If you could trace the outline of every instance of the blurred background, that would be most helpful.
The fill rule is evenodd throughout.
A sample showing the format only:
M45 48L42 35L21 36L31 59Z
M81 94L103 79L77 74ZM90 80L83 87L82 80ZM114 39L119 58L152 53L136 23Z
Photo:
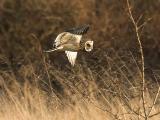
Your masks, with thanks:
M95 96L98 100L100 96L99 89L102 93L100 94L115 96L117 92L122 91L122 93L131 98L136 96L138 94L129 89L134 87L139 88L141 84L139 74L141 63L140 54L134 26L129 16L126 0L1 0L0 3L0 96L6 94L8 90L18 96L20 95L25 96L25 91L23 90L30 89L36 85L49 96L53 92L60 100L65 99L65 101L72 101L73 105L75 102L73 96L78 94L83 97ZM133 16L141 28L139 31L144 53L145 63L145 71L146 85L150 88L157 88L154 83L160 82L160 23L160 0L131 0L130 3ZM52 45L57 35L67 29L84 25L85 24L90 24L90 31L84 36L94 40L94 49L91 53L79 52L75 67L72 68L63 52L43 53L43 51L52 48ZM156 75L158 79L154 79Z
M95 48L94 53L98 54L102 52L108 52L110 48L114 48L116 50L123 50L121 49L133 50L134 53L139 51L136 49L138 48L135 36L136 37L132 23L128 15L128 11L126 7L126 1L108 0L64 0L27 0L29 1L21 0L1 0L0 5L0 49L1 47L0 54L6 56L10 62L13 57L16 64L26 57L27 54L28 59L32 59L35 63L39 58L36 49L38 43L43 50L51 48L55 38L60 33L67 29L74 27L80 26L85 24L89 24L91 28L87 36L95 41ZM142 0L135 0L137 1L132 1L133 15L137 21L140 16L139 25L147 22L141 30L140 33L145 55L145 62L151 67L159 68L160 50L160 37L159 39L160 28L159 24L160 18L159 11L160 13L160 7L159 9L160 1L158 0L153 1L149 0L144 1ZM92 59L89 54L89 56L85 56L85 59ZM32 38L32 34L36 36L37 40ZM56 60L51 61L54 63Z

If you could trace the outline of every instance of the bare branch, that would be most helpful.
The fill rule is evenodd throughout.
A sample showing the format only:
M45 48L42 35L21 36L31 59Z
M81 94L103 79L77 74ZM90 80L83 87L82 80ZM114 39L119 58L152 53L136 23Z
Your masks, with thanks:
M143 14L141 14L136 23L138 25L140 21L143 16Z
M149 19L139 26L138 25L138 30L145 26L152 18L149 18Z
M143 107L145 118L146 120L147 118L146 110L145 103L145 86L144 71L144 57L142 45L140 38L139 31L137 24L137 23L134 18L132 14L131 8L130 5L129 0L127 0L127 5L130 18L134 26L136 34L137 39L139 46L141 57L141 65L142 63L141 68L141 75L142 85L143 83L142 88L142 97L141 95L143 103Z
M149 118L153 117L160 114L160 112L158 112L154 114L149 116Z
M152 105L151 108L148 113L147 117L150 117L150 115L152 111L152 110L156 104L158 97L160 93L160 85L157 79L155 72L151 70L152 74L152 75L154 78L154 79L156 82L158 86L158 89L155 97ZM151 114L151 116L152 116L152 115Z
M159 87L156 95L152 106L151 107L151 108L147 116L150 116L150 114L157 101L160 91L160 87Z

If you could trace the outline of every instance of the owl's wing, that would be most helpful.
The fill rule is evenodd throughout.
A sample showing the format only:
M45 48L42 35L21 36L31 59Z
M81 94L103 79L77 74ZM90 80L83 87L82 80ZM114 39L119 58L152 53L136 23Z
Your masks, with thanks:
M64 32L60 34L59 34L56 39L54 44L57 48L59 45L68 44L66 43L75 44L75 43L79 44L81 40L82 36L83 35L76 35L68 32Z
M77 57L77 52L67 51L65 51L66 55L67 55L68 59L72 66L76 65L75 64L75 61Z
M63 39L63 42L62 39L66 34L65 32L62 33L60 33L57 37L54 42L55 47L59 47L57 46L62 45L60 44L64 42L67 41L68 40ZM64 40L65 40L65 41L64 41Z
M81 40L82 36L82 35L86 34L89 29L89 25L82 25L84 26L74 28L67 30L64 32L58 35L55 41L54 45L57 47L60 45L67 43L78 43L79 44Z
M65 31L76 35L83 35L87 33L89 29L89 25L84 25L79 27L68 29L70 30L67 30Z

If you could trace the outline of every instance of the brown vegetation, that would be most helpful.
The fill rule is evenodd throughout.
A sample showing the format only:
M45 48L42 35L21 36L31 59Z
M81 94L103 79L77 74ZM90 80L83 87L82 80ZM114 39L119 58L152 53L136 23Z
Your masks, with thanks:
M29 119L47 119L67 119L72 120L91 119L95 120L114 119L123 120L136 119L149 119L158 120L160 117L160 73L159 69L160 53L160 41L159 36L160 30L160 26L159 22L160 18L160 0L130 1L127 7L127 0L118 1L116 0L38 0L1 0L0 3L0 119L6 120ZM50 54L43 53L43 50L51 48L55 38L58 34L68 28L77 26L90 23L91 28L89 32L86 36L94 40L95 43L93 52L89 53L80 52L78 56L77 62L75 67L71 67L64 53L59 53L55 52Z

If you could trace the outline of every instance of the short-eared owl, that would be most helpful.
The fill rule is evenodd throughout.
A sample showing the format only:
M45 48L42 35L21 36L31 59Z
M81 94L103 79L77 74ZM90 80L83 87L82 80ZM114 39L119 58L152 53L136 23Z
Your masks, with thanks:
M90 52L93 48L93 41L89 39L85 39L81 37L85 34L86 34L89 28L89 25L84 25L86 26L76 27L78 28L73 28L59 34L55 40L54 44L53 45L54 49L52 49L44 52L62 51L65 51L66 55L67 55L68 59L72 66L74 66L76 58L77 58L77 52L80 50L84 50L88 52Z

